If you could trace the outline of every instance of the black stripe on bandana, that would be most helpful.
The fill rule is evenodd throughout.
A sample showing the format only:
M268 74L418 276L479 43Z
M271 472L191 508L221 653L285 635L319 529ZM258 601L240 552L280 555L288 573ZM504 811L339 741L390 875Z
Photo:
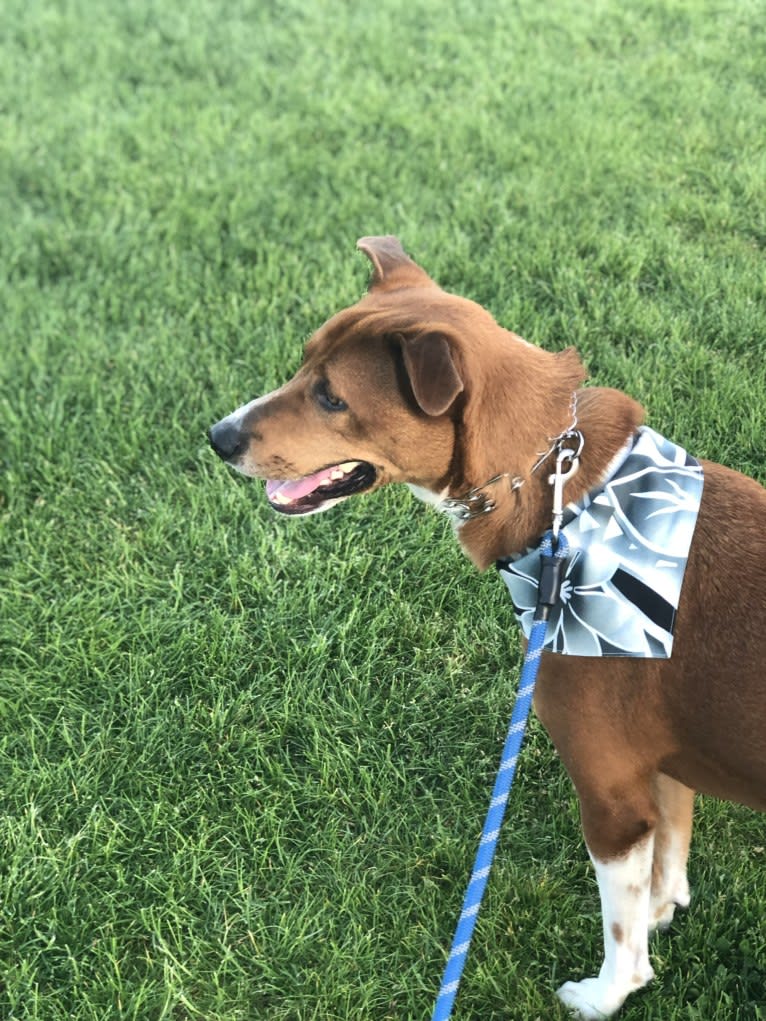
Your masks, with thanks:
M611 579L611 584L650 620L656 625L666 631L672 633L676 611L672 605L650 587L621 568L617 568Z

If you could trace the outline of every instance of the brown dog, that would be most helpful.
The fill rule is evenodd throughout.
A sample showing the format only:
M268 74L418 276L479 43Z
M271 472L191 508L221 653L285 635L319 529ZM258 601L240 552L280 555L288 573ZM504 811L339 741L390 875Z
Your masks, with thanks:
M577 474L567 482L566 501L582 507L603 485L632 442L644 416L640 406L621 392L598 388L579 389L585 374L574 350L548 354L498 326L489 313L472 302L444 292L404 252L395 237L363 238L358 245L374 265L369 294L325 323L307 343L303 365L285 386L240 408L210 429L211 444L222 458L245 474L265 478L271 506L286 514L307 514L391 482L407 482L417 495L452 514L459 543L480 569L535 545L551 524L552 498L549 480L556 444L541 465L541 452L576 427L584 442ZM579 795L585 839L596 870L602 902L605 957L599 976L562 985L558 996L583 1019L607 1017L652 976L647 947L647 932L670 921L676 907L689 904L686 870L695 790L766 810L766 636L763 585L766 569L766 491L752 480L716 464L703 463L704 486L677 609L671 658L598 658L594 655L544 655L534 705L563 759Z

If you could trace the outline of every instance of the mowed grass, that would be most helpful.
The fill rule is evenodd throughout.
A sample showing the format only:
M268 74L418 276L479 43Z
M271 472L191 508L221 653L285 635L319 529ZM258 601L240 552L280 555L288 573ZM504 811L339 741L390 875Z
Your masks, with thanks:
M651 423L697 453L766 479L766 146L766 40L761 2L520 2L312 3L5 0L0 45L1 614L0 1017L17 1021L346 1021L429 1017L493 778L518 673L519 644L504 586L463 560L444 521L403 492L386 491L301 522L269 513L259 484L231 475L206 448L207 425L288 376L313 328L364 291L369 268L352 247L361 234L394 232L441 284L484 303L502 323L551 350L576 344L597 383L623 387L646 405ZM561 981L594 973L601 959L598 897L579 833L575 797L543 731L533 722L455 1018L518 1021L564 1018L552 992ZM657 980L624 1008L624 1021L748 1021L766 1016L766 826L746 809L703 801L690 862L693 908L651 943Z

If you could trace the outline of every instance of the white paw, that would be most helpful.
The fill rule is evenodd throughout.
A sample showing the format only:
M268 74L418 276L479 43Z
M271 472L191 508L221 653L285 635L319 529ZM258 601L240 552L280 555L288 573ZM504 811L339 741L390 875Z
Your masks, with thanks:
M617 988L604 982L599 978L588 978L578 982L566 982L557 991L557 995L565 1006L583 1021L602 1021L615 1013L623 1004L629 993L642 986L654 976L650 968L644 977L635 976L635 982L626 987Z
M684 876L678 883L665 902L661 903L652 898L650 905L650 933L656 929L663 930L669 927L673 919L677 907L684 909L688 907L690 902L690 893L688 884Z
M673 900L678 907L685 909L689 907L691 896L689 885L685 874L679 879L673 894Z
M674 916L676 905L674 901L669 901L663 906L652 907L651 912L651 920L649 928L650 933L656 930L664 930L668 928L672 922Z
M618 1008L621 1004L608 1008L604 1002L603 991L598 978L590 978L577 982L566 982L557 991L557 995L564 1005L578 1017L587 1021L599 1021L606 1018Z

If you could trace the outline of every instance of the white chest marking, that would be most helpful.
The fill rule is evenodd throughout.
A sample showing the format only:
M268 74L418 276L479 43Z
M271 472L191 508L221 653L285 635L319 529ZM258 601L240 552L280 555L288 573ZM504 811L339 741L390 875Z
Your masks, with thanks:
M414 496L431 506L446 513L448 512L442 507L443 501L448 497L448 489L446 488L440 493L435 493L425 488L414 484L408 483L408 487Z

